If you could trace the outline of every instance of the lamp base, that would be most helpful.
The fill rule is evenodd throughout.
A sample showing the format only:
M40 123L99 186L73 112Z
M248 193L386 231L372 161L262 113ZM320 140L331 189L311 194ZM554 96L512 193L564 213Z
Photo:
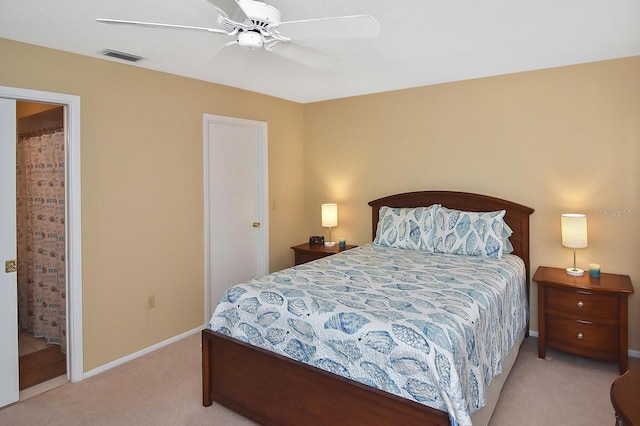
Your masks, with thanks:
M326 242L324 243L325 247L335 247L336 245L336 243L334 242Z
M568 275L575 276L583 276L584 274L584 270L576 268L566 268L566 272Z

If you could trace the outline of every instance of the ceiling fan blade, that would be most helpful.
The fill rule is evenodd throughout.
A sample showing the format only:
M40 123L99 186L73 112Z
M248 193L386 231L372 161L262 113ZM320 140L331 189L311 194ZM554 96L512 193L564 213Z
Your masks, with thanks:
M238 40L234 40L227 43L226 43L214 51L203 63L204 64L205 64L212 60L220 51L229 46L238 44Z
M203 31L213 33L223 34L228 35L226 31L220 29L192 26L181 25L171 24L155 23L139 21L117 20L99 18L95 20L102 23L111 24L121 24L135 26L139 26L153 28L175 29L188 30Z
M357 15L349 16L282 22L275 30L279 34L291 40L320 39L351 38L358 38L375 37L379 35L380 25L371 15Z
M289 42L275 42L277 43L267 46L265 44L265 49L278 55L293 61L297 62L314 69L321 70L327 69L333 66L338 60L334 57L304 46Z
M230 20L237 23L242 23L246 20L249 20L246 14L239 4L237 0L208 0L216 9L218 12L226 17Z

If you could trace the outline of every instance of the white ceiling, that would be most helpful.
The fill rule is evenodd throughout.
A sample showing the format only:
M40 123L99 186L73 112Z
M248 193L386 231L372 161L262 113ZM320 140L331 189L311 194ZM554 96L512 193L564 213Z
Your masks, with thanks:
M0 0L0 37L109 60L100 53L107 47L147 58L132 65L240 88L303 103L503 74L640 55L640 0L265 0L281 11L283 21L363 14L372 15L380 24L380 36L371 39L329 40L299 43L338 57L337 64L326 71L315 70L264 51L246 51L236 47L226 48L209 61L211 54L229 40L227 36L201 32L98 24L96 18L135 20L218 28L216 9L205 0Z

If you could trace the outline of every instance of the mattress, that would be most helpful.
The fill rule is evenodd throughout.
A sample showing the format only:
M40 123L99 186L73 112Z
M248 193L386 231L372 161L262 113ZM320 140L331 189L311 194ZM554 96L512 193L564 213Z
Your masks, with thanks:
M490 381L502 371L504 359L526 327L527 309L525 267L520 258L508 254L498 259L473 256L439 254L385 247L370 244L265 276L230 288L221 299L208 326L212 330L296 360L449 413L452 424L471 425L471 415L485 405Z

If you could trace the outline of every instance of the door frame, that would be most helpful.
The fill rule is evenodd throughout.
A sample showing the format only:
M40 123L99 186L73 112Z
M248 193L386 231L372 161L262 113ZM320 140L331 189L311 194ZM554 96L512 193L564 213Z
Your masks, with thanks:
M209 204L210 200L209 125L214 124L248 127L256 129L258 134L260 148L258 165L260 174L262 175L260 193L261 226L263 230L258 257L259 269L263 275L269 272L269 252L268 187L268 124L265 122L225 116L214 115L204 113L203 118L203 160L204 206L204 324L208 323L211 317L213 307L211 301L211 290L210 286L211 272L209 263L210 249L210 228L209 224L210 214Z
M0 98L56 104L65 106L64 126L66 135L65 148L65 233L66 243L67 313L67 378L72 382L78 382L84 379L83 350L82 294L81 199L80 110L80 96L5 86L0 86Z

